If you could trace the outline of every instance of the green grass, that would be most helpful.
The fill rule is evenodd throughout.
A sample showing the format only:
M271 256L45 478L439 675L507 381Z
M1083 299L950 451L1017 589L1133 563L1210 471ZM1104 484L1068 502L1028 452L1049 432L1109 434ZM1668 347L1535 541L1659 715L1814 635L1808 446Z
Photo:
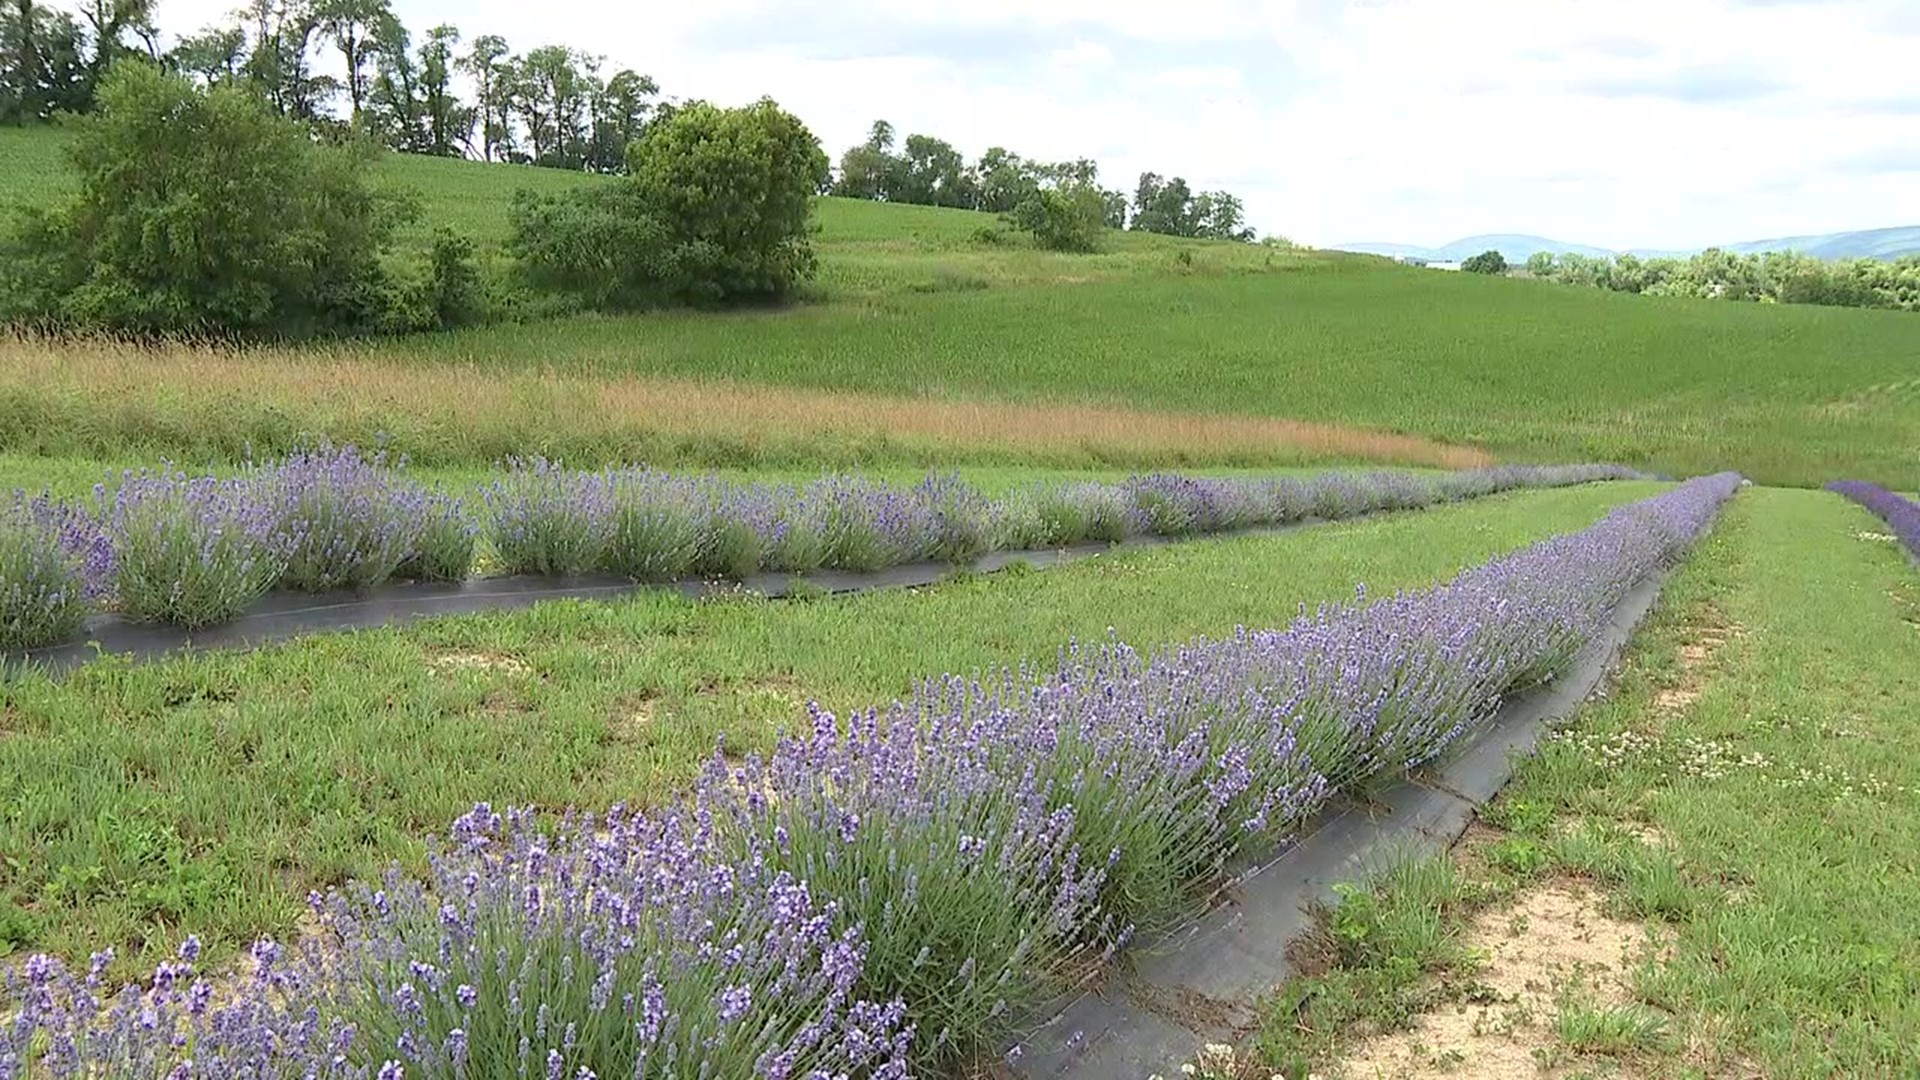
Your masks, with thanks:
M782 311L575 318L370 343L353 352L380 362L432 370L454 363L501 371L542 368L606 379L664 375L722 377L754 384L881 392L915 398L1119 405L1145 409L1292 418L1388 430L1478 446L1517 460L1615 459L1679 474L1734 467L1765 483L1817 485L1844 473L1911 490L1920 477L1920 330L1910 313L1634 297L1528 281L1420 271L1368 258L1119 234L1099 256L1067 256L975 239L994 219L970 212L822 199L818 213L822 270L813 301ZM589 178L512 166L390 157L383 173L422 193L426 225L451 222L497 248L511 190L595 182ZM45 194L33 166L49 161L58 133L0 130L0 187ZM98 405L99 443L144 436L104 402Z
M884 703L927 676L1030 662L1048 664L1069 639L1097 640L1112 632L1143 647L1291 620L1300 605L1349 598L1360 581L1376 592L1430 583L1547 534L1584 528L1609 507L1650 494L1657 484L1619 483L1523 494L1262 538L1220 539L1118 555L1041 572L1012 571L926 589L784 603L746 599L698 603L658 592L620 603L554 603L523 612L440 620L399 629L314 637L252 653L216 654L138 667L103 661L57 681L30 675L0 688L0 949L48 948L72 957L114 943L130 970L191 930L222 947L292 927L305 892L421 856L423 840L477 800L557 808L669 799L724 737L732 749L766 748L776 727L803 722L808 699L838 711Z
M1669 582L1659 607L1632 647L1618 685L1522 769L1485 819L1504 831L1458 870L1481 903L1563 874L1599 887L1616 915L1659 927L1665 955L1636 975L1636 1002L1615 1009L1565 1002L1553 1027L1560 1046L1575 1059L1629 1056L1633 1075L1910 1076L1920 1044L1920 874L1920 752L1912 703L1920 686L1920 576L1893 545L1861 538L1875 523L1865 512L1826 493L1752 489L1734 500L1717 530ZM1344 1032L1318 1020L1399 1018L1453 999L1432 989L1461 968L1447 960L1395 981L1375 962L1346 965L1328 976L1341 986L1368 980L1366 991L1301 1028L1298 1011L1275 1007L1262 1044L1275 1066L1337 1061ZM1312 981L1289 989L1278 1004L1313 994ZM1361 894L1374 906L1392 903L1390 892ZM1408 994L1429 994L1409 1009Z

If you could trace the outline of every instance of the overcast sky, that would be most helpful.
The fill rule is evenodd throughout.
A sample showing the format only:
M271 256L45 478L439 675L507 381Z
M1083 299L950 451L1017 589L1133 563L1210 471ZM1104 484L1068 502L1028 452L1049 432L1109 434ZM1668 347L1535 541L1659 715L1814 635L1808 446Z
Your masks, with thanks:
M868 0L700 0L612 3L583 0L394 0L394 8L416 33L445 20L468 34L501 33L516 49L571 44L654 76L670 96L740 103L767 94L804 118L835 158L878 118L955 143L970 159L994 144L1040 159L1096 158L1107 185L1127 188L1147 168L1243 195L1256 228L1318 245L1375 239L1435 245L1474 232L1526 232L1613 248L1686 246L1920 222L1920 0L1095 0L972 0L934 5ZM233 0L160 0L159 21L173 33L218 20Z

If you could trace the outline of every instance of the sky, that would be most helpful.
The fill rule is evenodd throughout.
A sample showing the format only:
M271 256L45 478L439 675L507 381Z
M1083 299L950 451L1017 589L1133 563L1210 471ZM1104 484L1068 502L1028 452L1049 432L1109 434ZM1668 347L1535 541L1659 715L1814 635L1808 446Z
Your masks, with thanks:
M1373 240L1435 245L1470 234L1513 231L1612 248L1677 248L1920 222L1920 0L1180 0L980 0L925 6L879 0L697 0L679 3L572 0L393 0L394 10L416 33L439 22L504 37L518 50L565 43L654 76L669 96L734 104L769 95L802 118L835 158L883 117L901 131L941 136L971 158L995 144L1041 160L1096 159L1104 185L1131 190L1140 171L1183 176L1195 187L1240 194L1256 229L1314 245ZM160 0L159 21L169 32L191 31L221 19L234 0Z

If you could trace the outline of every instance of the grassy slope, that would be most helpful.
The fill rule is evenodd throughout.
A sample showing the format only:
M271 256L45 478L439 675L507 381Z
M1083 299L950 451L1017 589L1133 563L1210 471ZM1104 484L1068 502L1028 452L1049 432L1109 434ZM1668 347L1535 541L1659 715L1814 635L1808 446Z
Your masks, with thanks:
M1610 506L1651 493L1655 484L1619 483L1504 496L1419 513L1309 529L1277 537L1203 541L1038 572L817 602L689 602L663 592L620 604L558 603L519 613L442 620L403 629L312 638L250 654L215 655L135 668L107 661L56 683L36 676L0 685L0 853L0 947L45 946L75 957L106 944L159 949L189 930L226 945L290 928L306 890L420 854L422 840L477 800L550 807L656 800L688 778L723 734L732 748L765 746L776 726L801 722L809 698L838 711L887 701L929 674L1049 661L1069 639L1099 639L1111 630L1142 647L1290 620L1300 604L1348 598L1361 580L1378 592L1429 583L1545 534L1583 528Z
M1364 258L1306 254L1120 234L1105 254L1080 258L976 241L986 214L822 199L819 301L792 311L577 319L416 338L372 347L374 357L412 365L456 362L522 370L531 364L599 376L665 373L924 396L1115 403L1147 408L1292 417L1384 428L1481 445L1511 457L1616 458L1681 473L1735 466L1764 481L1813 485L1845 472L1908 488L1920 482L1920 465L1906 449L1920 442L1920 330L1906 314L1657 299L1407 269ZM596 182L543 170L396 157L381 168L422 193L428 223L451 222L497 248L512 188ZM51 158L55 134L0 130L0 188Z
M1632 649L1616 692L1585 710L1566 737L1526 764L1488 817L1505 830L1466 864L1467 878L1446 889L1404 887L1420 881L1446 884L1447 874L1402 875L1400 895L1387 891L1385 926L1426 928L1398 938L1407 965L1363 964L1286 993L1261 1041L1273 1064L1298 1068L1298 1054L1326 1055L1361 1022L1404 1024L1408 1009L1448 1008L1449 995L1473 994L1472 962L1435 930L1437 910L1457 927L1466 911L1560 874L1590 880L1606 891L1619 914L1659 926L1668 956L1639 973L1635 992L1680 1037L1643 1039L1617 1049L1616 1058L1573 1062L1603 1075L1911 1076L1920 1037L1920 838L1920 758L1912 706L1920 679L1920 575L1892 544L1860 537L1876 525L1870 515L1830 494L1755 489L1738 496L1717 531L1670 581L1659 609ZM1440 978L1417 981L1419 965Z

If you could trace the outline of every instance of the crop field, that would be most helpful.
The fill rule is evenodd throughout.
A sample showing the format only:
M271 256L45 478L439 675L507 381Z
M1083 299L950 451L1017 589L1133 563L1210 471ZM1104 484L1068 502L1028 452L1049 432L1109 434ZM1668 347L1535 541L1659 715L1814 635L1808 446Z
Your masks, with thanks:
M1520 696L1567 673L1636 589L1665 582L1607 691L1558 724L1453 851L1343 881L1302 941L1271 943L1301 974L1253 1006L1260 1020L1164 1076L1899 1076L1920 1062L1919 770L1910 705L1920 684L1920 396L1920 335L1908 313L1625 297L1290 248L1119 234L1092 256L1040 252L978 213L820 198L818 278L791 308L548 319L397 338L212 347L19 337L0 340L0 507L0 1078L404 1078L708 1076L1004 1078L1042 1003L1128 965L1128 949L1232 896L1232 867L1298 842L1331 807L1382 813L1382 785L1460 748ZM98 649L110 630L203 644L284 602L377 612L407 590L484 591L514 582L624 590L616 599L570 599L139 658ZM602 182L549 170L391 156L379 174L420 197L405 256L446 224L501 267L510 192ZM25 202L57 196L59 134L0 128L0 191ZM917 567L933 584L827 593ZM1044 567L1036 553L1118 543ZM781 600L751 590L780 574L797 582Z
M20 342L0 350L0 450L111 457L236 451L205 431L244 432L262 451L284 451L301 433L389 431L397 448L440 463L490 464L505 444L553 429L554 450L589 465L645 455L660 462L827 465L1013 460L1034 452L1062 465L1436 463L1449 451L1528 461L1613 460L1676 475L1736 467L1759 482L1815 487L1843 474L1905 490L1920 486L1920 339L1903 313L1642 298L1470 275L1437 275L1362 257L1119 233L1102 254L1076 257L978 237L995 219L964 211L822 199L817 210L822 271L813 299L792 310L577 317L311 350L294 368L283 350L187 356L137 379L113 354ZM592 181L525 168L394 157L382 168L422 196L423 224L454 223L497 247L511 190ZM55 157L54 133L0 131L0 182ZM717 384L716 405L689 418L664 416L651 404L686 387ZM868 395L817 429L806 421L822 392ZM1027 435L1029 409L1062 409L1079 419L1059 431ZM201 384L268 387L256 402L225 393L195 404ZM523 400L540 423L515 431L499 397ZM753 435L724 431L718 415L737 408L755 420ZM4 187L44 197L47 180Z

